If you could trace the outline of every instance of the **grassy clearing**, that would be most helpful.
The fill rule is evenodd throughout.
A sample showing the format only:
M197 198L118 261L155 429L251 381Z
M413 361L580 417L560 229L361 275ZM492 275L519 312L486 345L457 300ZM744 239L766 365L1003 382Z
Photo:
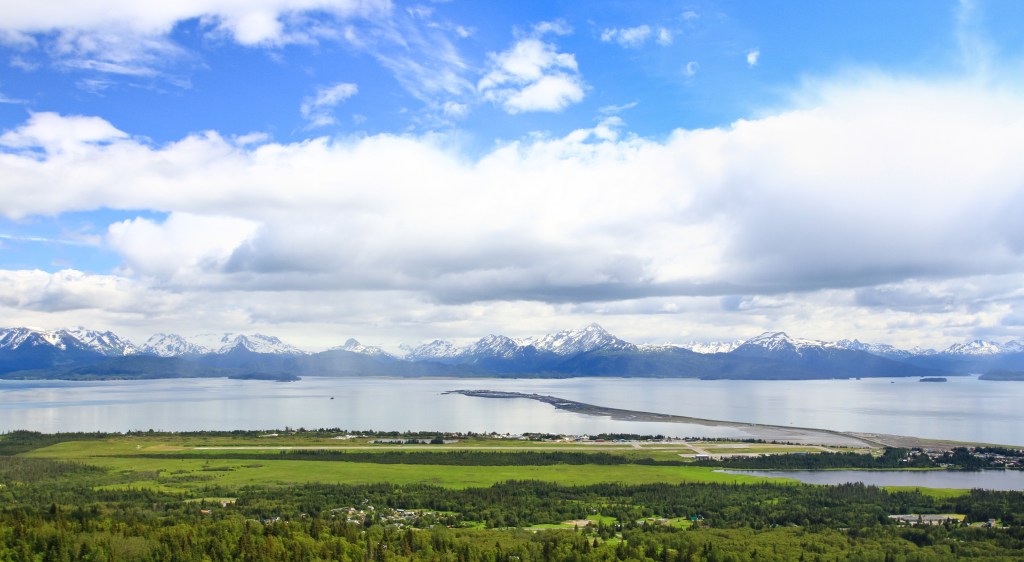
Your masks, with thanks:
M485 466L452 466L387 464L286 460L253 463L240 460L167 459L107 457L92 457L82 461L121 473L131 481L123 487L143 487L158 486L183 492L211 485L230 487L303 483L331 483L364 484L388 482L396 484L430 484L454 488L487 486L510 480L538 480L570 485L586 485L607 482L620 482L632 484L702 482L748 483L770 481L764 478L717 473L706 467L662 467L623 465ZM159 473L158 479L133 480L130 475Z
M894 492L901 491L920 492L921 494L937 498L951 498L965 495L970 491L966 489L927 488L910 486L888 486L883 489Z
M480 466L381 464L362 462L331 462L290 458L274 459L212 459L207 455L225 450L196 449L199 447L251 447L266 443L252 438L190 438L131 436L94 441L64 442L26 453L30 457L73 460L109 469L118 475L123 482L109 486L116 488L148 488L181 493L190 493L209 486L238 487L248 485L270 486L303 483L332 483L365 484L388 482L396 484L424 483L454 488L487 486L510 480L537 480L569 485L585 485L609 482L636 484L700 482L749 483L769 481L759 477L718 473L709 467L622 465ZM291 439L294 447L321 447L327 445L344 449L363 450L364 445L344 443L328 439ZM650 458L678 458L674 452L658 451L652 453L627 447L620 454ZM612 447L568 446L571 451L614 453ZM189 458L157 458L139 455L188 453ZM266 449L230 449L233 454L268 453ZM437 452L472 449L477 447L437 446ZM408 446L391 446L389 450L402 449Z

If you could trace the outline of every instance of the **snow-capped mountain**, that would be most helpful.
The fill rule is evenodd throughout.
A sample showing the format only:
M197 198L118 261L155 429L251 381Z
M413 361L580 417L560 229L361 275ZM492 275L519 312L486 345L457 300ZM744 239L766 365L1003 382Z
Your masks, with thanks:
M371 346L367 346L363 345L354 338L349 338L344 345L331 348L331 350L337 350L344 351L378 357L393 357L388 353L379 347Z
M596 323L592 323L580 330L565 330L534 339L523 340L522 344L533 345L538 351L549 352L559 355L571 355L593 351L598 349L613 351L637 351L638 347L634 344L622 340L609 333Z
M132 355L140 352L139 348L127 340L121 338L112 332L108 331L98 331L86 329L82 327L73 329L57 330L73 337L90 349L106 356L112 357Z
M1020 341L1009 341L1002 344L993 341L977 340L955 344L945 349L942 353L949 355L972 356L989 356L1007 353L1018 353L1024 351L1024 344Z
M71 329L47 330L19 327L20 328L0 329L0 350L13 350L42 347L49 347L62 351L74 350L94 352L105 356L114 357L134 354L139 351L131 342L127 341L108 331L102 332L80 328Z
M505 336L497 335L489 335L466 347L461 350L461 355L480 356L485 356L503 358L513 358L522 352L529 344L521 340L516 340Z
M463 349L446 340L434 340L434 341L418 346L408 351L405 358L414 361L428 360L449 359L453 359L462 355Z
M729 342L716 341L704 342L699 342L693 341L682 344L641 344L637 345L638 350L645 353L649 353L670 352L676 350L685 350L701 354L729 353L744 343L744 340L736 340Z
M848 350L861 351L874 355L891 358L898 358L903 359L918 354L922 354L931 350L922 350L918 353L911 351L900 349L888 344L876 344L864 343L857 340L842 339L836 342L837 347Z
M767 332L745 341L733 351L738 352L742 351L747 352L758 350L769 352L787 352L801 354L806 350L839 349L837 343L816 340L793 338L784 332Z
M744 343L742 339L728 342L717 341L707 342L690 342L685 344L681 344L679 347L698 353L704 354L725 353L731 352Z
M10 328L0 329L0 349L7 350L15 350L29 347L48 346L63 350L67 348L67 342L56 332L20 327L18 328Z
M209 348L190 342L180 335L172 334L157 333L150 337L142 346L141 351L145 353L153 354L162 357L175 357L191 355L201 355L211 352Z
M89 376L192 377L196 376L287 377L310 375L367 376L459 376L605 376L788 379L933 376L987 372L993 370L1024 370L1024 341L997 342L980 340L953 345L941 352L919 349L905 350L886 344L871 344L849 339L835 342L790 337L784 332L767 332L746 341L655 345L634 345L611 334L595 323L576 330L565 330L544 336L525 338L490 335L462 347L440 339L410 350L403 361L377 347L365 346L353 338L333 349L347 352L308 354L276 337L258 334L210 334L191 337L162 333L156 334L139 348L114 333L83 328L50 330L23 328L0 329L0 374L16 372L52 378Z
M215 334L201 334L185 338L177 334L156 333L142 347L142 351L164 357L176 357L190 355L223 354L239 350L265 354L302 355L307 353L275 337L259 334L237 334L233 333Z
M405 357L414 361L429 360L470 360L484 358L513 359L524 355L551 354L558 356L568 356L597 350L620 351L639 351L638 346L620 339L609 333L597 324L591 324L579 330L566 330L535 338L516 339L500 335L489 335L467 346L459 347L447 341L437 340L412 349Z
M222 335L220 341L222 345L216 352L222 354L242 350L254 353L267 354L298 355L303 355L307 353L282 341L277 337L260 334L253 334L249 335L241 334L236 335L231 333Z

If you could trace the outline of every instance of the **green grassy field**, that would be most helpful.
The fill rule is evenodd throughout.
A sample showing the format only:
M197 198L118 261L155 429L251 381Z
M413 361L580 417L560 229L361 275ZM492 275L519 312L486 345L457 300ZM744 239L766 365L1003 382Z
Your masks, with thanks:
M794 481L718 473L714 468L693 466L655 466L639 464L562 464L542 466L464 466L445 464L395 464L309 460L281 454L282 450L305 449L369 452L401 451L442 453L456 451L563 451L620 455L633 459L678 461L694 452L686 443L615 443L587 444L478 438L445 445L401 445L371 444L368 439L342 440L313 436L281 435L276 437L168 435L132 435L95 440L67 441L27 452L22 456L74 461L109 469L116 478L104 487L150 489L193 496L210 487L233 489L249 485L266 486L312 483L375 484L429 484L452 488L482 487L511 480L535 480L570 485L585 485L612 482L636 484L702 482L728 483L787 482ZM770 453L813 452L814 448L790 445L710 442L692 445L715 453ZM921 490L927 494L946 498L965 492L961 490ZM234 459L212 458L229 453Z
M606 482L619 482L631 484L694 482L760 483L767 479L717 473L712 468L683 466L610 465L474 466L383 464L363 462L336 462L288 458L274 459L212 459L204 457L227 450L240 455L273 453L275 450L235 448L253 446L251 442L240 442L229 438L195 439L117 437L110 440L66 442L33 451L23 456L76 461L109 469L121 475L123 482L112 486L158 489L172 491L187 492L212 485L233 488L246 485L269 485L318 482L360 484L387 482L398 484L423 483L455 488L486 486L510 480L537 480L565 484L585 485ZM159 458L139 456L163 453L186 454L189 458ZM289 446L317 448L316 443L294 439ZM575 450L611 453L613 449L576 446ZM466 449L452 446L433 448L437 453ZM341 446L334 442L323 445L356 450L363 445ZM391 445L387 450L424 450ZM628 448L620 451L635 456L642 452ZM194 447L219 447L214 450Z

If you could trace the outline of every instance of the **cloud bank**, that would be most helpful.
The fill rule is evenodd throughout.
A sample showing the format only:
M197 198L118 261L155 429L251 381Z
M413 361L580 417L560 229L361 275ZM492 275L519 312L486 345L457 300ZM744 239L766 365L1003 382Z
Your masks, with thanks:
M351 139L320 138L297 143L241 142L205 131L159 147L95 117L34 113L23 125L0 134L0 213L11 219L105 208L155 211L165 219L142 218L109 224L105 243L124 260L115 276L68 273L48 281L49 293L20 278L52 274L12 272L5 306L40 311L92 306L88 297L111 286L131 285L124 307L144 316L166 314L168 298L230 303L247 318L292 322L319 318L326 298L332 315L358 309L371 324L401 326L430 321L442 332L479 334L511 324L532 330L529 320L492 316L512 304L537 311L536 320L598 314L622 316L620 331L642 340L684 313L695 327L721 331L721 319L742 310L747 324L817 326L814 336L849 336L850 326L880 337L917 325L948 336L1018 330L1024 270L1024 160L1024 98L1017 91L963 82L899 80L877 75L808 85L792 108L714 129L678 130L661 141L620 134L621 119L559 137L539 137L503 145L477 159L467 159L441 137L382 135ZM511 50L496 63L506 75L539 78L550 68L568 68L568 59L546 66ZM557 61L560 54L537 41L530 52ZM272 312L260 301L269 295L289 305ZM666 316L638 326L640 314Z

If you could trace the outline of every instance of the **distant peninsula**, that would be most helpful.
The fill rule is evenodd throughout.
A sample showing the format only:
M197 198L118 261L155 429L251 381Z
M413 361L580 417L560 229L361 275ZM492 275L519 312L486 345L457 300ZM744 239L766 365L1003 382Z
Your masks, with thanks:
M490 399L529 399L549 404L558 409L594 416L603 416L622 421L681 423L708 426L733 427L747 434L752 438L772 441L837 446L869 447L876 448L888 446L905 447L925 447L945 450L954 447L955 443L921 439L903 436L851 433L822 429L716 420L686 416L612 408L584 403L548 395L507 391L485 390L453 390L442 393Z
M979 380L996 381L1024 381L1024 372L1020 371L996 370L984 374L979 377Z

